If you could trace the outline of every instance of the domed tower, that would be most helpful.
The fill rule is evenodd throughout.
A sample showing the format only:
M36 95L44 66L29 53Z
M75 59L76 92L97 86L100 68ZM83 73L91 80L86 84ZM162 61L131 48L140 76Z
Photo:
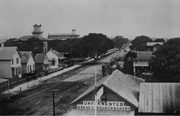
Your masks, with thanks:
M33 36L40 38L42 38L42 34L43 32L41 30L41 26L43 25L38 25L36 23L33 27L34 30L32 32Z

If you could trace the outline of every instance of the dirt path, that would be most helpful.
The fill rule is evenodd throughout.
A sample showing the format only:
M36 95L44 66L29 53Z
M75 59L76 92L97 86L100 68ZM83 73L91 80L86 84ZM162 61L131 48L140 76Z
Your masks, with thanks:
M78 68L72 71L67 72L62 74L63 75L56 76L50 79L45 81L40 85L30 90L25 91L19 94L12 97L12 98L1 101L0 106L0 114L7 115L52 115L52 108L53 110L52 103L52 94L51 90L55 89L59 90L56 92L55 101L55 105L56 113L57 115L61 115L65 113L70 107L70 103L89 87L91 85L94 83L94 78L95 66L97 70L97 80L104 78L103 77L101 73L101 64L96 64L98 65L89 65ZM112 56L115 56L119 53L115 53L99 61L100 62L108 61Z

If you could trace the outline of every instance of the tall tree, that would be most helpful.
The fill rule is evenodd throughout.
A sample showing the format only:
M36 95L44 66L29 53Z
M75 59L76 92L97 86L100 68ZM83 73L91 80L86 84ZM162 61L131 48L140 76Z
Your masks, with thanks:
M123 38L123 36L117 36L113 39L114 43L114 46L117 48L121 49L124 43L125 45L129 40L127 38Z
M151 58L149 62L149 66L151 67L151 71L153 72L153 76L156 77L154 78L160 81L176 81L180 80L180 70L179 72L180 66L180 38L172 38L155 52L155 57Z
M43 50L43 41L37 38L33 37L29 38L27 41L21 42L14 42L14 40L12 39L10 39L5 42L5 46L17 46L20 51L32 51L34 55L34 57L37 53L41 53Z
M90 33L90 34L85 36L80 40L79 44L81 51L80 49L81 54L88 54L89 57L94 58L95 63L96 61L96 59L101 55L104 53L106 53L108 49L111 49L109 48L113 46L111 45L110 46L108 45L110 40L109 41L109 37L108 39L107 36L102 34ZM110 43L112 44L112 42Z
M155 39L154 42L164 42L166 41L162 38L157 38L159 39Z
M34 55L34 57L37 53L41 53L43 50L43 41L37 38L33 37L31 38L30 38L26 41L20 46L19 45L19 50L24 51L32 51Z
M152 38L151 40L149 37L142 35L143 36L138 36L131 42L132 44L130 47L133 51L134 49L138 51L142 51L145 50L145 46L146 42L152 42Z

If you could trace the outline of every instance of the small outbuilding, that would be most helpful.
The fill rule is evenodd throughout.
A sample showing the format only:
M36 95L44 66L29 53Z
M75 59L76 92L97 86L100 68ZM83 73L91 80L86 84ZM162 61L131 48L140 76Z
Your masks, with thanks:
M45 70L48 70L51 64L51 63L47 56L45 55L47 54L43 54L39 53L40 54L36 54L35 59L35 69L37 72L41 72Z
M29 73L33 73L35 70L35 60L33 55L31 51L20 51L20 54L22 58L21 57L22 71L23 74Z

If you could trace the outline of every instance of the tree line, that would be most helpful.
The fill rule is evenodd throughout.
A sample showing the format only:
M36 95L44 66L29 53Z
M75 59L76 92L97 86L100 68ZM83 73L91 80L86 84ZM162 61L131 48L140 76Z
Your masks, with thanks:
M48 42L48 46L49 50L51 49L56 50L59 52L68 53L68 56L66 57L89 57L94 58L95 61L100 55L101 55L106 53L109 49L113 49L114 48L114 44L113 40L109 39L106 35L99 33L91 33L81 38L77 38L64 40L49 40ZM41 53L43 50L43 41L37 38L33 37L31 38L30 38L26 41L14 41L14 39L10 39L5 42L5 46L17 46L20 51L32 51L35 56L37 53Z

